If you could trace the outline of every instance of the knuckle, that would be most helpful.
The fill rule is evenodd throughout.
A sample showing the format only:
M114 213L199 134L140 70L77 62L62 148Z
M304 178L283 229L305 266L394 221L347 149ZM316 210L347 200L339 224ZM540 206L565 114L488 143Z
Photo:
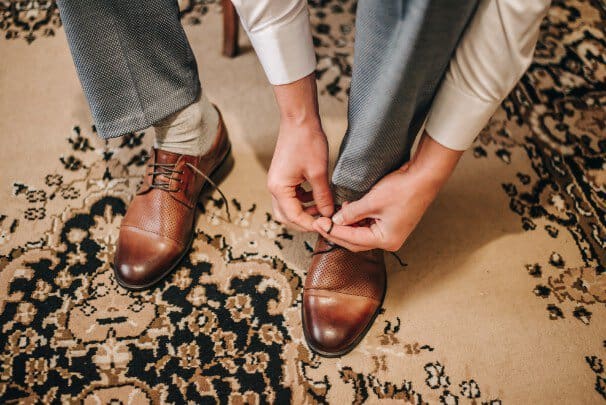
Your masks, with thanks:
M284 223L284 219L282 215L277 211L274 208L273 213L274 214L273 216L274 220L281 223Z
M364 198L366 201L367 205L372 207L376 206L378 198L377 200L377 198L376 193L371 193L369 192L368 194L364 196Z
M315 201L316 199L319 204L325 205L329 205L331 202L331 195L330 191L320 191L316 193Z
M349 223L353 220L353 216L349 210L343 209L341 211L341 215L343 220L345 223Z
M295 223L297 221L298 215L294 214L290 212L286 213L285 214L286 218L288 222Z
M399 250L401 246L402 245L396 242L391 242L386 245L385 250L392 252L395 252Z
M279 176L269 174L267 178L266 183L268 189L279 190L281 187L282 182Z
M326 177L327 177L327 171L323 169L322 170L314 169L310 171L309 174L310 179L315 180L320 180Z
M278 187L278 185L275 181L271 180L268 180L266 184L268 190L273 194L277 191Z

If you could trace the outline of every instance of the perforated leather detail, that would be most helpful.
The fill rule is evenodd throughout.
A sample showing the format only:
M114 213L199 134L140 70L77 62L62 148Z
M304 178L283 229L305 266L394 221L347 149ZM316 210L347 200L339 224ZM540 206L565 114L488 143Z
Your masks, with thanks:
M367 297L380 301L384 292L386 279L384 259L382 250L376 250L355 253L339 247L335 248L328 244L324 238L319 237L310 269L306 277L305 288L335 291L351 295Z
M167 191L153 189L142 195L137 196L132 202L123 221L124 225L134 226L140 229L160 235L181 242L188 240L192 229L194 217L194 212L186 206L172 198Z
M148 187L141 190L132 201L122 224L138 228L173 240L183 246L187 245L192 233L195 216L195 202L205 181L202 177L194 173L185 163L190 163L197 167L201 172L210 174L229 150L230 146L222 120L217 139L210 152L201 157L182 155L160 150L153 149L150 159L150 164L175 164L169 189L178 191L169 191L150 187L154 182L151 174L152 170L147 170L145 183ZM165 175L157 174L155 178L156 183L160 182L167 183L170 179Z

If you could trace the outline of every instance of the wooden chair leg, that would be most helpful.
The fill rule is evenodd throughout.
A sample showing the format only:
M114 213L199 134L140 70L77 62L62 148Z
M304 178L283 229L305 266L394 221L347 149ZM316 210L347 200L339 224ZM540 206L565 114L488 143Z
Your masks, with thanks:
M238 54L239 50L238 40L239 26L239 19L235 8L230 0L222 0L223 16L223 55L232 58Z

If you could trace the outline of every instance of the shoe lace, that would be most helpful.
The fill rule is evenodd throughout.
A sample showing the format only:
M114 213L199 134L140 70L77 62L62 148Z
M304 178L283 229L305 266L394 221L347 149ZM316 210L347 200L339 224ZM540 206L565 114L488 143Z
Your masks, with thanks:
M216 183L208 176L192 164L187 162L186 165L192 169L196 173L203 177L212 187L214 189L219 193L222 200L224 204L225 209L228 220L228 222L231 222L231 216L229 208L229 204L227 199L224 194Z
M152 176L150 187L161 190L170 192L174 192L178 191L178 188L170 189L170 181L171 179L180 183L182 183L181 179L172 177L173 174L183 174L183 171L175 170L176 164L154 163L152 164L148 164L148 167L152 167L151 178ZM168 181L163 181L157 176L161 176L162 175L168 178Z
M327 249L314 251L311 255L314 256L320 254L325 254L340 249L347 250L345 247L341 246L330 241L326 240L325 243L329 246ZM402 267L406 267L407 265L400 257L397 253L389 251L391 252L387 252L392 255L398 262Z
M152 167L152 179L149 187L169 192L178 192L178 188L170 189L170 181L171 179L180 183L184 182L179 178L173 178L172 174L183 174L183 170L176 170L176 164L152 163L154 164L148 164L148 167ZM187 162L186 165L196 173L204 178L214 189L218 191L223 202L228 220L228 222L231 222L231 216L228 201L224 194L215 182L208 176L192 164ZM157 178L158 175L163 175L169 179L168 181L163 181Z

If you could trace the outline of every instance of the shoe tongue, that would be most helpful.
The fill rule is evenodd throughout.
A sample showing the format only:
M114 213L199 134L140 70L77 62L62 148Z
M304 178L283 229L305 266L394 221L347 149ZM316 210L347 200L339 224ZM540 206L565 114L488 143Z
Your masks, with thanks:
M158 149L154 149L155 151L155 163L160 164L175 164L179 159L182 155L180 154L175 153Z

